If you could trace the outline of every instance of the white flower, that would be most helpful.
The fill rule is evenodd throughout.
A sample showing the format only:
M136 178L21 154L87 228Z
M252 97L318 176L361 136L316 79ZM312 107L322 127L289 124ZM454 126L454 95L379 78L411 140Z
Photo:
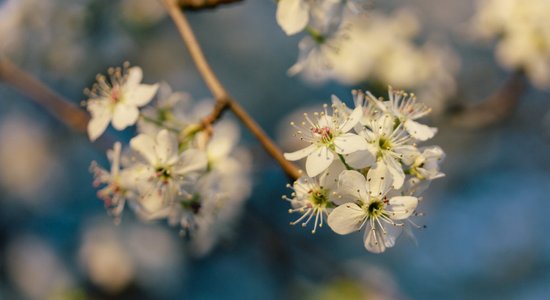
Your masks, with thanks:
M140 133L146 133L154 137L158 132L164 128L169 128L174 131L180 131L187 125L196 120L188 115L189 107L191 101L191 97L189 94L181 92L173 92L170 86L164 82L160 82L158 92L155 103L153 102L152 106L148 106L142 109L141 116L137 124Z
M314 178L304 175L294 182L292 186L288 185L287 187L291 188L295 191L291 194L292 199L283 195L283 199L289 201L293 208L289 209L289 213L297 212L302 214L299 218L289 224L294 225L303 221L302 226L305 227L314 217L314 224L312 233L316 233L317 226L322 227L324 218L326 218L334 206L334 203L338 202L336 193L338 176L343 170L343 166L339 163L334 163L330 168L319 176Z
M125 179L127 179L126 172L120 170L121 142L116 142L112 150L107 153L111 166L110 172L109 172L99 166L94 160L89 168L94 175L94 180L93 185L97 187L103 184L107 185L96 193L100 199L104 201L105 206L114 217L118 219L123 210L126 199L130 195L129 187Z
M415 197L409 196L396 196L388 199L386 195L391 187L391 178L385 166L381 164L369 171L366 179L360 172L349 170L343 171L339 178L339 192L349 197L352 197L353 201L341 205L334 209L328 218L328 224L334 232L344 235L362 229L365 225L364 245L367 250L376 253L384 252L386 248L394 246L396 239L400 233L403 225L401 221L407 219L415 210L419 200Z
M395 125L395 121L394 117L388 114L384 114L370 124L370 128L366 128L360 133L370 144L369 150L373 151L372 154L376 156L379 164L385 164L389 171L393 180L393 187L399 189L403 185L405 178L405 174L401 163L409 164L414 156L417 152L416 148L412 144L411 137L404 132L403 128L403 124Z
M86 104L88 110L91 114L91 119L88 125L88 134L91 141L96 140L105 130L111 121L113 126L116 130L122 130L136 123L139 116L139 112L138 108L143 106L150 102L158 88L158 84L149 85L145 84L141 84L142 76L142 70L138 67L133 67L124 71L119 68L109 70L109 81L106 77L99 75L96 83L91 91L87 91L89 98Z
M441 148L437 146L433 146L425 148L423 152L418 155L410 167L408 171L410 174L416 177L421 180L431 180L443 177L445 174L439 171L439 163L445 158L445 154Z
M417 102L417 97L413 94L408 94L403 91L395 90L390 86L389 89L389 101L380 101L370 93L368 95L371 100L378 104L379 108L383 111L390 114L396 118L398 122L403 124L404 129L414 138L421 141L424 141L433 137L437 131L437 129L413 121L430 113L431 109L422 103Z
M307 147L292 153L285 153L284 155L287 160L295 161L307 157L306 164L306 171L308 176L313 177L318 175L328 168L334 159L334 155L346 155L361 150L365 150L368 146L367 142L361 137L356 134L348 132L360 121L363 112L361 107L355 108L351 114L341 113L338 109L334 109L332 116L328 115L327 109L327 105L324 105L324 112L314 114L315 120L310 119L308 115L304 114L307 123L303 121L299 127L292 122L291 125L298 129L297 133L303 141L311 143Z
M528 1L516 0L486 0L479 2L478 9L472 21L472 30L475 36L485 39L499 39L495 49L497 59L503 66L509 69L525 71L532 83L539 88L548 88L550 84L550 35L550 23L548 16L548 0L532 0Z
M144 162L140 163L133 167L137 187L140 193L139 208L143 208L144 218L153 218L164 217L168 213L169 207L176 196L188 194L184 186L191 183L195 180L197 175L206 170L207 164L207 159L205 154L201 151L194 149L188 149L179 154L177 137L172 135L166 130L161 130L157 135L155 139L145 134L141 134L131 140L130 144L133 150L137 151L143 157Z

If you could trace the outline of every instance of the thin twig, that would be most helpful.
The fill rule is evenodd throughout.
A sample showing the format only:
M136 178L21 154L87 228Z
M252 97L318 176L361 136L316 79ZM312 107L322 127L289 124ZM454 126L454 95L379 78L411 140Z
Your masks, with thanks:
M499 88L495 91L481 103L468 107L462 108L454 112L451 116L451 121L453 125L464 128L473 129L484 128L502 121L509 117L517 106L520 98L526 88L525 74L521 71L517 71Z
M217 101L213 112L203 120L203 126L206 128L219 119L221 115L226 109L230 109L251 132L259 141L267 152L274 158L289 177L296 180L300 175L298 168L293 164L285 159L281 151L247 112L231 97L215 75L205 57L186 17L179 6L177 0L162 0L164 5L175 24L195 63L198 70L206 84Z
M199 10L204 9L210 9L218 7L219 5L230 4L238 2L240 2L243 0L179 0L178 3L183 9Z
M74 130L81 133L85 133L90 117L87 113L74 104L50 89L38 80L21 69L14 64L6 57L0 56L0 80L10 85L46 109L52 115Z

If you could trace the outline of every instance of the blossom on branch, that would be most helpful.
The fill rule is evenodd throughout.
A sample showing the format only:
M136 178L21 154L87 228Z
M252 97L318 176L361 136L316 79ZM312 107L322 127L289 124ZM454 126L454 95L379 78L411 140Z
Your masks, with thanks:
M292 153L285 153L285 157L290 160L297 160L307 156L305 167L307 172L291 186L294 191L290 197L282 196L293 206L288 212L297 212L302 214L292 225L302 222L303 227L313 220L313 233L326 220L333 231L339 234L347 234L365 228L364 239L365 248L370 252L379 253L393 246L397 238L404 231L411 231L405 225L419 226L408 218L422 214L416 212L420 195L428 186L431 181L444 176L440 171L439 164L445 155L439 146L424 147L418 150L417 143L430 139L438 130L419 123L418 119L428 114L431 110L423 104L416 102L415 96L389 87L389 99L377 98L369 92L353 91L355 108L351 109L336 97L332 99L333 114L329 115L325 104L325 112L315 114L315 119L311 120L306 113L306 121L300 127L290 123L298 129L297 136L311 144L305 148ZM340 148L347 151L339 150L339 143L335 139L344 137L353 143Z

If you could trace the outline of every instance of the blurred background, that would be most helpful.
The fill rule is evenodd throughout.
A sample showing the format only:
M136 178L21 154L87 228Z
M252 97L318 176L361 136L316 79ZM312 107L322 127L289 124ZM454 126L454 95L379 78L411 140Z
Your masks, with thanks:
M203 257L190 256L177 228L169 227L165 222L143 223L128 210L116 226L96 194L88 168L92 159L107 167L103 143L90 144L86 136L75 134L9 86L0 83L0 299L426 299L548 299L550 292L550 217L550 158L550 101L548 91L528 85L510 116L489 127L466 129L451 121L450 111L481 102L512 75L494 60L494 43L474 41L465 33L476 8L476 1L428 0L376 1L369 5L385 15L402 9L417 16L419 32L412 42L438 39L454 52L456 90L428 122L440 129L432 144L439 145L448 153L441 169L447 176L433 182L419 208L427 215L420 220L428 228L416 231L416 242L403 235L395 247L378 256L364 250L360 234L339 236L324 228L312 236L311 231L287 225L296 217L287 213L288 203L280 200L282 194L289 194L284 173L243 128L243 142L253 154L253 192L232 234L224 237L213 251ZM143 68L146 83L166 81L176 90L186 91L198 100L210 97L174 27L156 1L60 0L0 0L0 49L11 60L78 105L85 98L81 91L92 84L96 74L128 61ZM276 2L247 0L213 10L187 13L213 69L230 92L269 133L290 150L288 118L295 111L327 102L333 93L351 105L351 88L370 88L384 96L375 85L353 85L330 81L312 84L300 77L287 77L287 69L297 61L299 36L287 37L275 21ZM133 129L122 132L110 131L121 141L128 142Z

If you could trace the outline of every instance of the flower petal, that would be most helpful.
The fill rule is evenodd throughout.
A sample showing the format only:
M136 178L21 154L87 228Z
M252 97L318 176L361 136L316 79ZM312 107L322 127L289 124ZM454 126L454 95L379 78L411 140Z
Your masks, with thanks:
M159 87L159 84L151 84L153 85L145 84L141 84L130 90L129 90L125 100L126 104L132 105L140 107L145 105L151 101L155 95Z
M128 71L128 76L126 82L126 87L132 89L136 87L141 83L143 75L143 72L141 68L137 66L129 68Z
M313 177L318 175L327 169L330 165L334 159L334 154L326 147L320 147L308 155L306 162L306 172L308 176Z
M108 126L108 125L111 120L111 115L107 113L104 113L100 114L92 115L92 117L89 122L87 126L87 130L90 141L95 141L98 137L102 135Z
M338 184L339 193L354 196L355 200L359 200L363 202L367 201L368 197L367 192L367 183L364 176L360 173L356 171L352 170L346 170L341 173L339 177Z
M309 155L318 148L318 146L314 144L312 144L307 147L297 151L289 153L284 153L285 160L286 159L290 161L294 161L299 160Z
M362 137L356 134L346 133L338 136L334 139L335 151L340 154L347 154L361 150L366 150L368 146L368 142Z
M367 150L360 150L344 156L346 163L351 167L355 169L362 169L364 168L373 166L375 162L375 156L371 151Z
M407 132L413 137L418 140L423 141L425 141L432 138L437 132L437 128L433 128L423 124L421 124L415 121L409 119L404 122L404 127Z
M341 162L337 160L335 160L329 167L328 169L319 176L319 185L329 190L333 191L336 189L338 182L339 176L345 169L345 168Z
M405 179L405 175L401 165L394 157L387 155L386 154L383 158L383 164L385 164L388 170L391 175L393 182L393 186L396 190L397 189L401 188L403 184Z
M418 204L418 198L410 196L398 196L390 199L388 209L390 218L396 220L402 220L408 218L415 210Z
M172 135L165 129L163 129L157 134L156 139L156 143L154 147L156 155L160 163L167 164L173 164L177 160L178 148L178 143L176 138Z
M132 149L136 151L144 157L151 165L155 165L157 162L155 147L155 142L151 136L145 134L141 134L130 140L130 145Z
M384 252L387 248L391 248L395 245L395 241L402 231L401 228L387 223L382 223L385 227L381 227L377 222L374 222L374 229L369 223L366 229L364 235L364 245L367 250L374 253L380 253Z
M346 119L345 122L341 124L339 130L342 132L347 132L350 130L362 119L363 115L363 109L361 106L357 106Z
M121 103L121 104L116 105L113 115L112 122L114 128L118 130L122 130L129 126L135 124L139 116L139 110L134 106L126 105Z
M208 162L206 155L204 152L194 149L190 149L183 152L180 156L180 160L177 165L174 169L174 173L181 175L193 172L201 171L206 170Z
M302 0L280 0L278 4L276 15L276 20L279 25L287 35L292 35L297 33L303 30L307 24L309 19L309 14L307 2Z
M369 194L373 197L380 198L386 195L391 186L392 181L391 176L385 164L381 162L378 162L375 168L370 169L367 174L367 185Z
M364 241L364 245L366 249L370 252L375 253L381 253L386 250L383 234L379 225L375 224L375 227L373 227L369 224L366 229L363 237Z
M329 215L327 221L328 224L335 233L343 235L348 234L355 231L360 230L366 217L365 213L357 204L353 203L346 203L335 208Z

